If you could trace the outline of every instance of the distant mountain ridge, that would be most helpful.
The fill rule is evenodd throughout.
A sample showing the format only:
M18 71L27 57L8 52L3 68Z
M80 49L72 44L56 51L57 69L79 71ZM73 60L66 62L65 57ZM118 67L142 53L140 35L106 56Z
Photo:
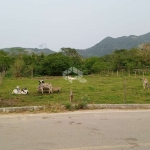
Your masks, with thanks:
M144 43L150 43L150 31L149 33L138 36L134 35L118 37L119 38L113 38L108 36L98 43L91 47L86 49L76 49L79 54L84 57L99 56L104 56L104 55L113 53L114 50L125 49L137 48L140 45ZM17 47L13 47L11 48L4 48L0 50L3 50L10 53L17 53L21 52L29 54L36 53L34 54L39 54L43 53L47 55L49 54L58 53L54 51L47 48L43 49L33 48L27 48Z
M6 48L0 49L6 52L13 53L17 53L15 54L19 53L23 53L30 54L34 53L38 55L42 54L40 53L48 54L46 55L56 53L56 52L51 50L47 48L43 49L33 48L28 48L16 47L12 47L10 48Z
M111 54L114 50L121 49L127 49L136 48L140 45L144 43L150 43L150 31L149 33L142 35L138 36L134 35L118 37L118 38L107 37L95 45L89 48L80 50L78 48L77 52L81 55L85 57L98 56L102 56L107 54Z
M27 48L24 50L30 53L34 52L34 53L39 54L43 53L46 54L52 54L57 52L51 50L47 48L43 49L33 48Z

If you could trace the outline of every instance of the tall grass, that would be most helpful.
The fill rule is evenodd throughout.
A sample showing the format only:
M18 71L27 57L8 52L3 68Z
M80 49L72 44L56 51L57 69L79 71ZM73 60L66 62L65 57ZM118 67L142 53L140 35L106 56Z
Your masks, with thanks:
M141 76L140 75L135 77L134 75L121 77L122 76L108 76L93 75L89 76L84 76L84 78L88 81L84 83L81 83L77 80L71 83L61 77L42 77L36 78L38 77L32 78L6 78L8 77L3 78L3 82L0 86L0 107L13 106L23 106L40 105L44 105L49 106L49 104L66 104L69 102L70 98L70 90L74 91L73 92L73 99L72 103L77 104L83 103L94 104L92 103L99 104L120 104L125 103L129 104L133 103L137 104L137 103L141 104L150 103L150 91L147 89L143 90ZM49 82L55 87L61 87L61 91L58 93L49 94L47 93L42 94L37 92L38 80L39 80L43 78L45 82ZM20 86L21 88L25 87L29 89L29 94L27 95L13 95L11 94L12 90L17 86ZM126 80L126 87L125 86L124 88L124 80ZM126 98L126 100L124 95L125 95L126 94ZM125 89L126 88L126 92L127 93L125 93ZM149 76L146 77L149 79Z

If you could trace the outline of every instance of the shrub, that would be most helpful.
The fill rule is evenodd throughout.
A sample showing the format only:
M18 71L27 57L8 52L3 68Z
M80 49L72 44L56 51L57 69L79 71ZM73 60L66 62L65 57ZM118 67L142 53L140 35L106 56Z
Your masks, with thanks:
M81 109L86 109L87 107L87 102L85 101L80 102L77 106L79 106L76 108Z
M73 105L69 102L68 102L64 104L66 109L69 110L73 110Z

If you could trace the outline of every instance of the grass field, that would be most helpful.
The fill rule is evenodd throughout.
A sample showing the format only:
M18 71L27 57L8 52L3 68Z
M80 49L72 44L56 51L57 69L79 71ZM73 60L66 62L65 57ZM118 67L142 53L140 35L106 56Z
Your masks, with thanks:
M0 107L13 106L24 106L43 105L47 106L53 104L58 105L64 104L69 102L70 98L70 90L74 91L73 92L73 99L72 103L76 103L85 102L89 104L124 104L122 103L131 104L145 104L150 103L150 89L143 89L142 84L142 75L135 77L134 75L129 77L127 76L122 77L112 76L89 75L91 76L83 76L88 82L80 83L77 79L71 83L69 81L65 80L61 77L46 77L24 78L3 78L2 82L0 86ZM38 81L43 78L45 82L49 82L55 87L61 87L61 92L57 93L50 94L46 93L42 94L37 92ZM29 95L12 95L11 92L18 84L21 88L26 87L29 91ZM145 77L149 79L149 76L145 76Z

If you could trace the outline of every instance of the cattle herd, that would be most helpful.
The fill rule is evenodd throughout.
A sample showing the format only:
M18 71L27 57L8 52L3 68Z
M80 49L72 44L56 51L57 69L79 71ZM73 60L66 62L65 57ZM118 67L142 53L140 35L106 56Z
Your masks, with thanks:
M55 92L60 92L60 87L52 87L52 84L50 83L45 83L44 80L39 80L39 82L38 80L39 84L37 88L37 90L38 92L43 94L44 92L47 93L48 91L49 94ZM27 88L26 87L21 89L20 88L18 85L14 90L13 88L12 94L29 94L29 92Z
M55 92L60 92L60 87L52 87L52 84L50 83L45 83L44 80L39 80L39 82L38 80L39 84L37 88L37 90L38 92L43 94L45 92L46 93L50 93L48 94ZM12 92L12 94L29 94L29 92L27 88L22 88L21 90L19 86L17 86ZM143 88L144 89L148 88L149 90L150 86L148 82L148 79L144 78L142 78Z

